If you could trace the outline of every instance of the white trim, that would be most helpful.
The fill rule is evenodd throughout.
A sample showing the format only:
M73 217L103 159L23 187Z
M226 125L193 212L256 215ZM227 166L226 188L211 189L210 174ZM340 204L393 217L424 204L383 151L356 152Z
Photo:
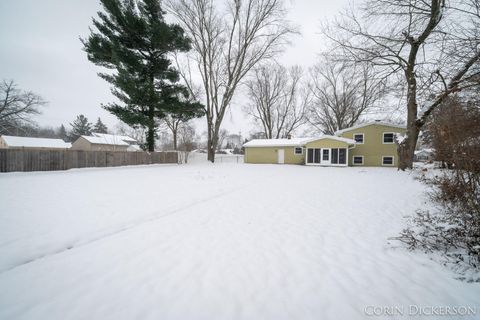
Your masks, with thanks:
M359 166L364 165L364 156L362 155L356 155L352 156L352 165L355 166ZM363 160L362 161L361 163L355 163L354 159L357 157L359 157ZM383 163L383 160L382 161Z
M381 165L384 166L394 166L395 164L395 157L393 156L382 156L382 160ZM384 158L392 158L392 164L384 164Z
M394 144L395 142L395 134L397 133L393 132L383 132L382 135L382 144ZM392 142L385 142L384 136L386 135L384 134L392 134Z
M300 155L303 155L303 152L304 148L302 147L294 147L294 155L298 155L296 156ZM296 152L297 148L301 149L301 152L299 153Z
M356 144L364 144L365 142L365 134L363 133L354 133L353 136L353 140L355 140L356 142ZM358 142L356 141L355 136L357 135L362 135L362 142Z
M349 148L345 148L339 147L337 148L305 148L305 165L312 166L320 166L339 167L347 167L348 165L349 153ZM332 149L344 149L346 150L346 154L345 163L343 164L338 164L340 163L335 164L331 163L332 159ZM320 162L318 163L313 162L313 163L308 162L308 150L310 149L312 150L319 149L320 151L319 156L320 154ZM329 150L329 161L327 164L323 159L323 150ZM315 152L313 151L313 160L315 160Z

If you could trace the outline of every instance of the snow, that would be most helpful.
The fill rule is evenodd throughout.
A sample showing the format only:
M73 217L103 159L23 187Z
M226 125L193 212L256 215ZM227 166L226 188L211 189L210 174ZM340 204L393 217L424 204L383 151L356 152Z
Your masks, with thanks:
M451 271L430 259L428 254L407 251L401 244L387 240L399 233L405 225L404 216L414 214L415 209L427 207L424 185L408 173L389 168L338 168L285 165L251 165L239 163L209 163L193 161L190 165L157 165L132 167L77 169L61 172L13 173L0 174L0 319L155 319L170 320L263 319L372 319L364 311L369 306L403 306L407 312L409 306L471 306L479 312L480 283L459 282ZM375 319L394 319L388 316ZM419 316L414 319L433 319Z
M290 139L254 139L242 145L245 147L267 147L288 146L302 146L312 138L292 138Z
M130 144L136 144L138 143L135 139L128 136L120 135L116 135L100 133L92 132L92 136L103 138L104 140L116 142L119 140L121 140Z
M10 147L18 147L41 148L58 148L63 149L70 148L72 144L67 143L60 139L41 138L12 136L2 135L1 138L3 138L6 143Z
M311 138L303 138L281 139L255 139L248 142L243 145L245 147L270 147L293 146L302 146L310 142L318 140L326 139L330 139L338 141L345 142L349 144L354 144L357 142L351 139L339 137L328 135L322 135L322 136Z

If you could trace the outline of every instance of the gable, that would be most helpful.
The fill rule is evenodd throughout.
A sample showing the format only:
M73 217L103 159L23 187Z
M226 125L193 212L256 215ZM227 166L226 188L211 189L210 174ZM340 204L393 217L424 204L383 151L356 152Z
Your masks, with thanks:
M406 127L401 125L392 124L387 122L375 121L376 122L371 122L358 125L348 128L336 131L335 133L337 136L341 136L343 137L345 132L346 133L352 132L361 133L363 129L364 130L369 130L367 131L376 130L392 130L389 132L404 132L406 129Z
M352 145L356 143L354 141L350 141L350 139L345 139L336 137L332 137L330 138L324 138L312 140L307 143L306 143L305 147L308 148L346 148L350 145Z

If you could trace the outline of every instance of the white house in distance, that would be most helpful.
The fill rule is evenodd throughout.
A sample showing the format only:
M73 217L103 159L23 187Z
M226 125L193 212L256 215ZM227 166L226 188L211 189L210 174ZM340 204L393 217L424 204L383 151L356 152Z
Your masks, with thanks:
M0 149L21 149L40 150L44 149L55 150L63 150L71 148L71 144L66 142L61 139L40 138L28 137L23 137L2 135L0 138Z
M92 136L82 136L77 139L72 145L72 150L97 151L141 151L141 149L138 145L138 142L134 139L127 136L107 134L97 133L92 133Z

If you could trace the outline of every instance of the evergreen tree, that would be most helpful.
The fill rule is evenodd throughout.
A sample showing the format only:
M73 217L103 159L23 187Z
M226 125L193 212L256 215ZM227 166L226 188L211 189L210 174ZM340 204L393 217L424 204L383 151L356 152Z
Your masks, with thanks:
M164 19L165 12L161 9L159 0L100 0L105 12L98 12L98 19L92 19L96 30L92 30L90 36L82 41L89 60L97 65L115 71L107 73L102 73L98 75L113 85L112 92L122 103L111 103L102 106L121 120L134 128L142 127L147 129L146 141L149 151L154 151L154 143L159 120L170 114L195 114L204 107L199 102L191 102L188 91L185 87L178 84L179 74L167 56L173 52L184 52L190 50L190 42L185 36L182 28L174 24L167 24Z
M93 132L102 133L108 133L108 129L106 125L101 121L100 116L97 120L97 121L93 128Z
M92 126L91 123L89 123L87 118L83 115L78 115L74 122L69 124L72 126L72 130L70 132L69 137L72 142L79 138L80 136L85 135L91 135L92 130Z
M61 126L58 128L57 135L59 138L65 141L68 141L69 139L65 126L62 123Z

